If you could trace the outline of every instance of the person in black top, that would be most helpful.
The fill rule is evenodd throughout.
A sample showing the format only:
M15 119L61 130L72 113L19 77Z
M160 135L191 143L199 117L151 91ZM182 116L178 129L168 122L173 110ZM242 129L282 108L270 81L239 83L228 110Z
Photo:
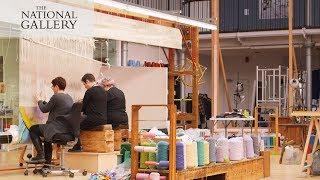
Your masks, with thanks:
M114 85L115 83L114 79L108 78L103 78L98 84L106 90L107 100L107 114L108 124L112 124L113 129L128 129L128 117L126 111L126 101L124 93Z
M82 130L89 130L98 126L107 124L107 111L106 113L107 105L107 99L105 90L100 86L96 86L95 78L94 75L90 74L85 74L81 79L84 86L87 90L85 93L83 100L81 121L80 128ZM81 142L79 138L78 141L76 145L71 149L69 149L69 152L78 152L82 151Z

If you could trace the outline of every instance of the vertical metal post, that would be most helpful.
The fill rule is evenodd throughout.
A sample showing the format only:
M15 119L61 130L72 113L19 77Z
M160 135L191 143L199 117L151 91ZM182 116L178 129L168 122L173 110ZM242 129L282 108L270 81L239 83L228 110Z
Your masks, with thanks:
M308 37L306 45L306 64L307 78L306 87L307 91L306 96L307 94L306 102L307 106L307 110L311 111L312 99L312 53L311 55L312 45L311 39L312 38Z

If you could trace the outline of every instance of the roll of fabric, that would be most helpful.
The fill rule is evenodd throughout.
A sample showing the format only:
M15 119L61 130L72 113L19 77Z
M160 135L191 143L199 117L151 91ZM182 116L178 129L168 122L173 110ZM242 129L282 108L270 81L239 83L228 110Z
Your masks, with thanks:
M243 159L244 157L244 152L243 141L242 137L234 137L236 138L232 138L228 140L229 146L230 147L229 150L229 159L232 161L238 161Z
M216 142L217 144L217 139L212 137L208 139L207 139L209 143L209 160L212 164L212 162L216 162L216 153L217 147Z
M255 154L254 151L253 140L250 136L246 135L243 136L245 151L245 156L248 160L249 159L253 158Z
M228 139L223 137L222 137L217 140L216 157L216 162L224 162L229 160L229 148Z

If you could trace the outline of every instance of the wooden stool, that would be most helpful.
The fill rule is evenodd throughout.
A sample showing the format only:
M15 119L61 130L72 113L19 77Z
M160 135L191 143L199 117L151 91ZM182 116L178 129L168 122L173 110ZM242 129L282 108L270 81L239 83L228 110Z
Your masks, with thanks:
M113 152L114 150L114 132L111 127L111 129L110 130L111 125L103 125L105 126L100 126L94 129L93 129L86 131L81 131L80 133L80 137L84 153L85 152L97 152L104 153Z

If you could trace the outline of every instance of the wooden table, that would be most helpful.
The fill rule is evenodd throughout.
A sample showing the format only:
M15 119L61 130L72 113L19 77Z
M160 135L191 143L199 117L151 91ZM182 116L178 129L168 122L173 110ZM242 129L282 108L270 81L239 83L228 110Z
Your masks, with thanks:
M255 121L255 118L251 117L252 118L239 118L235 117L233 118L211 118L210 120L216 121L216 122L220 121L223 122L225 130L225 135L226 139L228 135L227 129L231 122L234 121L238 121L243 122L240 124L242 124L241 128L242 132L242 136L243 134L244 122L247 121ZM252 130L252 124L251 126L251 132Z

